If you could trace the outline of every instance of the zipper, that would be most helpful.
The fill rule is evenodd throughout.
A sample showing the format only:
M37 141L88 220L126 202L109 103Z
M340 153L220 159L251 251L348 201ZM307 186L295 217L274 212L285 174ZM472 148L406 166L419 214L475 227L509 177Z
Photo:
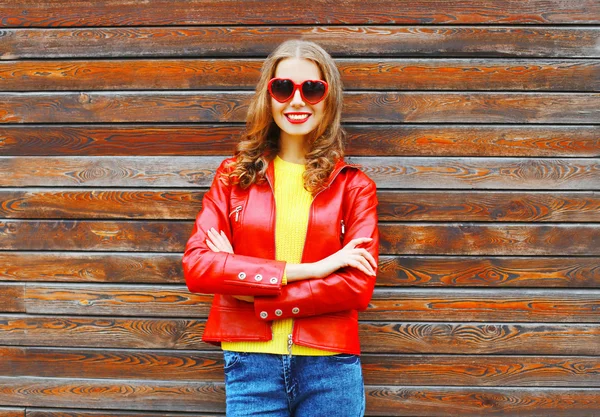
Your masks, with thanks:
M292 349L293 343L292 336L291 332L288 336L288 341L287 346L289 357L293 356L292 355Z
M229 214L229 217L231 217L231 215L235 213L235 221L238 222L239 218L239 214L243 207L242 205L238 206Z
M345 226L344 221L345 220L341 219L341 240L343 241L345 233Z
M310 205L309 210L309 217L307 223L305 234L307 234L310 223L312 211L313 203L316 198L320 193L326 189L328 189L338 175L344 167L343 167L337 171L332 178L328 186L318 191L313 198ZM287 350L290 357L292 356L293 336L292 337L295 322L292 318L292 328L291 333L288 334ZM266 180L270 187L273 195L274 203L275 203L274 189L267 175L265 175ZM306 248L306 239L304 243L301 259L301 263L304 259L304 255ZM276 226L276 221L275 223L273 236L274 238L274 245L276 245L275 240L276 232L275 234ZM342 219L342 230L344 230L343 221ZM276 210L276 204L275 207Z
M293 344L292 333L290 333L289 335L288 333L287 348L288 354L291 359L292 356L292 348ZM270 181L268 176L264 175L270 188L272 192L274 205L276 211L276 204L274 190L273 186ZM273 228L274 232L273 234L274 246L276 249L276 222L275 220L273 221L274 225ZM292 318L292 331L293 333L294 322ZM276 220L276 215L274 217Z

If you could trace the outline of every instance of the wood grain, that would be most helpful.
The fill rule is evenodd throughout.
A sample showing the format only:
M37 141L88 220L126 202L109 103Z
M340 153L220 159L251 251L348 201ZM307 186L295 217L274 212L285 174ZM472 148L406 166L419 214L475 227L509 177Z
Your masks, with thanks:
M25 345L63 347L121 348L136 349L160 349L183 350L189 349L200 350L216 350L214 346L204 343L201 339L204 329L205 320L187 319L148 318L144 319L111 317L28 316L16 314L0 314L0 330L3 345ZM596 332L600 333L600 329L591 328L583 331L583 339L594 338Z
M466 321L557 322L600 322L597 312L600 307L600 290L571 290L497 289L492 292L485 289L376 289L366 311L359 313L359 317L364 320L376 320L447 321ZM189 292L186 286L64 284L38 283L34 285L7 283L0 283L0 288L4 292L12 293L13 302L0 305L0 312L20 312L34 314L103 315L110 316L207 318L213 296Z
M382 191L378 192L378 215L380 221L435 221L558 222L600 222L600 195L596 192L518 192L492 191ZM97 189L83 191L75 189L28 189L26 190L0 189L0 218L18 219L151 219L194 220L201 209L204 191L181 190Z
M157 58L161 57L196 58L234 58L266 57L282 42L289 39L301 39L317 42L334 57L386 58L413 57L508 58L512 57L535 58L596 58L600 56L597 46L600 33L596 27L538 27L502 26L490 27L425 25L421 26L379 26L375 25L335 26L286 26L132 27L128 28L110 27L103 28L97 27L37 29L5 29L1 31L3 48L0 52L0 60L32 59L111 58Z
M0 249L43 250L72 250L76 251L85 250L104 251L108 250L125 251L175 251L182 252L186 242L192 231L192 223L156 221L135 222L81 221L26 221L16 220L4 221L0 220Z
M469 354L554 355L600 355L600 325L591 323L584 324L572 323L488 323L390 322L363 322L359 324L362 352L368 353ZM196 350L216 350L216 347L201 341L205 320L166 318L81 317L11 314L0 314L0 328L4 345L24 346L112 348L143 349Z
M344 88L348 90L458 90L575 91L598 91L600 87L600 63L593 60L493 59L370 59L337 59L337 65L342 77ZM258 59L184 59L180 60L162 59L128 60L41 60L0 62L0 90L9 91L138 90L171 90L254 89L259 79L262 60Z
M362 354L361 359L365 384L418 386L427 385L465 386L477 385L486 386L549 386L600 387L600 364L596 358L576 356L533 357L529 356L507 356L403 355L390 355ZM168 351L147 350L143 352L134 352L127 350L64 349L28 347L0 347L3 360L0 364L0 374L4 376L20 377L27 376L37 377L103 379L131 379L142 380L165 379L172 381L208 381L224 382L222 352Z
M366 384L379 385L432 385L465 386L475 385L490 386L563 386L591 388L600 386L600 364L596 358L576 356L556 356L548 357L480 355L476 356L434 355L386 355L363 354L361 358L364 379ZM164 379L171 381L212 381L223 382L223 356L221 352L171 351L154 351L134 352L127 350L112 350L0 347L3 360L0 364L0 375L16 377L24 376L57 378L116 379L126 378L143 380Z
M600 288L600 257L482 257L468 256L464 257L414 256L392 256L380 255L377 286L382 287L489 287ZM37 252L16 252L0 252L0 281L53 282L78 282L161 284L185 283L181 263L181 253L117 253Z
M600 287L600 258L576 257L479 257L473 256L461 257L457 256L447 257L421 256L379 256L377 286L462 287L583 287L596 288Z
M497 224L489 225L472 223L436 224L395 224L383 223L378 227L381 234L380 253L384 254L479 255L540 255L544 256L561 255L600 255L600 229L594 223L577 225L559 224L534 224L530 225L510 224Z
M421 255L425 254L436 255L577 255L600 256L600 227L594 223L573 225L569 224L495 224L485 225L472 223L438 224L397 224L383 223L379 225L380 235L380 254ZM0 220L0 250L105 251L182 252L193 228L193 222L153 221L105 221L35 220Z
M441 158L417 157L348 157L347 162L360 165L360 169L376 182L378 189L398 188L409 189L492 189L515 190L598 190L600 183L600 158L541 159L523 158L472 158L450 157ZM0 187L71 187L75 186L100 187L210 187L217 168L224 158L215 156L199 157L162 157L125 156L121 157L0 157Z
M89 380L69 380L26 377L18 378L0 377L0 400L26 406L51 405L55 407L88 407L113 409L124 408L138 410L145 406L154 410L175 411L224 411L225 388L223 383L185 383L165 381ZM368 415L377 415L394 409L394 415L413 415L416 407L431 416L446 416L448 412L460 411L462 415L479 416L482 409L491 409L497 415L531 415L540 411L548 413L558 411L571 416L594 416L600 396L600 389L566 388L452 387L388 387L367 385L366 390Z
M25 417L26 415L25 413L25 409L21 408L16 408L0 407L0 417Z
M201 411L205 412L224 411L225 395L223 383L159 381L143 381L88 379L73 380L29 377L0 377L0 402L23 406L75 407L101 409L157 410L172 411Z
M130 411L108 410L97 411L85 410L60 409L52 408L54 409L43 408L27 407L27 417L180 417L189 416L189 413L180 413L144 411ZM212 413L208 414L204 413L195 413L194 417L226 417L225 414L217 413Z
M180 413L144 411L130 411L108 410L97 411L87 410L60 409L52 408L54 409L43 408L27 407L27 417L179 417L190 416L186 413ZM217 413L212 413L208 414L204 413L194 413L195 417L226 417L225 414Z
M294 5L271 0L261 0L261 14L257 15L255 2L248 0L238 0L224 4L216 4L208 0L164 0L154 1L151 8L139 8L133 4L116 1L110 1L93 5L86 3L75 3L73 7L63 8L50 1L25 2L6 0L4 6L3 17L0 21L0 27L57 27L80 26L191 25L237 24L251 24L266 25L292 23L297 24L326 23L345 24L375 23L396 24L462 24L523 24L600 23L600 8L596 2L589 0L571 2L564 0L534 0L523 3L507 0L501 0L485 6L477 3L456 3L444 4L431 0L422 0L398 7L394 0L385 0L372 3L356 0L349 0L341 4L318 0L311 2L310 13L299 13Z
M90 191L68 190L63 188L54 190L42 189L14 190L0 189L0 217L9 218L52 219L177 219L194 220L201 208L204 191L176 190L142 190L137 189L121 190L94 190Z
M600 401L600 390L579 388L552 388L542 387L538 388L470 387L461 388L453 387L423 387L367 386L366 390L368 414L380 415L392 412L394 416L412 416L417 409L422 416L435 417L445 417L449 415L471 416L476 417L483 415L508 416L549 416L554 415L578 417L595 417L598 410L597 405Z
M175 283L184 284L184 279L181 262L182 254L176 254L96 253L50 252L0 252L0 281L24 281L28 282L59 281L65 282L156 283L166 284Z
M597 123L600 119L600 93L484 92L348 92L344 94L343 121L355 123L400 123L413 122L436 123ZM92 123L176 122L180 123L195 122L209 123L222 122L244 122L252 93L219 91L203 92L188 91L166 92L119 91L115 92L78 92L0 93L0 123Z
M365 125L345 124L348 135L346 154L350 156L461 156L594 157L600 157L600 126L587 125L519 125L416 125L405 123L400 126L390 125ZM159 156L171 155L188 156L213 156L232 155L236 144L241 136L243 127L238 125L97 125L0 125L0 150L3 155L58 156L134 156L138 155Z

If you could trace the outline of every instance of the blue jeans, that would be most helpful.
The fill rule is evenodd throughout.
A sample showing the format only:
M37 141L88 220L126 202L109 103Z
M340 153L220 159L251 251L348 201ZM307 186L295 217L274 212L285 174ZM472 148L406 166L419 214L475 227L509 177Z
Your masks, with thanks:
M339 354L331 356L308 356L237 352L224 350L227 417L259 416L264 417L363 417L365 408L365 395L360 356L349 354Z

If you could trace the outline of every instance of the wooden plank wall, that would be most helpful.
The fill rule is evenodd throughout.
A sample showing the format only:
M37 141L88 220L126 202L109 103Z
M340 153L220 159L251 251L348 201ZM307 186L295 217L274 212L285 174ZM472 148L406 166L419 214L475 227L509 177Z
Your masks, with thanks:
M263 57L284 39L297 37L318 41L336 57L346 87L344 123L350 135L348 153L378 184L382 241L378 284L370 308L360 315L368 416L600 416L600 3L595 0L501 0L490 2L363 0L297 2L181 0L70 2L3 0L0 11L0 416L224 416L222 353L200 340L211 297L186 291L179 258L217 164L234 149Z

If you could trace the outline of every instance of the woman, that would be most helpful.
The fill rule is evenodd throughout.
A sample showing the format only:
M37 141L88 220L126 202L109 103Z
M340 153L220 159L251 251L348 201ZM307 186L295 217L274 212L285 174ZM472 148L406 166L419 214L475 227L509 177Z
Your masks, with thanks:
M365 400L360 358L357 311L367 309L374 288L378 257L377 200L375 183L355 166L344 162L343 133L341 126L342 89L339 73L331 57L318 44L302 41L287 41L279 46L264 62L256 92L249 106L246 131L234 157L224 160L219 167L210 189L206 194L191 237L186 246L183 261L186 283L191 292L215 294L203 337L204 341L222 346L224 354L227 416L336 416L351 417L364 415Z

